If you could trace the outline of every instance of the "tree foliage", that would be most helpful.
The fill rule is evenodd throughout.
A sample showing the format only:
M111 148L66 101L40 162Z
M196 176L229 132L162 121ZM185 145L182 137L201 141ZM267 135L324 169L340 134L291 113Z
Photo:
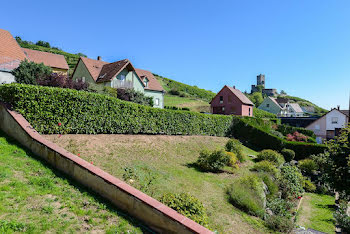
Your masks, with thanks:
M17 83L30 84L37 84L37 79L42 79L51 74L52 74L52 70L50 67L46 66L42 63L38 64L33 62L29 62L28 60L25 60L20 63L19 67L18 67L12 71L12 73L15 77L15 79Z

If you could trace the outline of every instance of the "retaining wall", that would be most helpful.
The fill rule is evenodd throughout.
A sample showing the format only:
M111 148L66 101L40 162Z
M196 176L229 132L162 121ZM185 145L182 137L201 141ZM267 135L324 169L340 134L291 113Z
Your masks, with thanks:
M30 126L23 116L11 110L2 103L0 103L0 127L5 133L14 138L23 145L29 149L35 154L46 161L54 167L68 175L85 186L91 189L105 198L130 215L142 221L157 232L164 233L211 233L211 231L180 214L156 200L141 192L131 186L107 173L77 156L69 152L44 138Z

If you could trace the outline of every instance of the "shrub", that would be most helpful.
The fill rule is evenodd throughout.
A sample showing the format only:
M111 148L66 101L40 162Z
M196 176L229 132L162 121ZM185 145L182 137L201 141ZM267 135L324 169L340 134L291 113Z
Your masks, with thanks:
M293 207L295 205L291 202L280 198L275 198L267 202L267 207L272 211L274 215L287 217L288 219L292 218L292 215L290 211Z
M311 181L311 180L305 178L303 182L303 188L304 188L306 192L314 192L316 191L316 187Z
M303 181L304 179L301 173L297 167L288 165L281 168L281 175L279 179L280 189L282 193L282 198L289 199L291 200L296 198L299 196L301 196L304 191L303 188Z
M173 88L169 91L169 94L174 95L180 95L180 93L177 89Z
M254 117L259 118L276 118L278 117L274 114L260 109L255 107L253 107L253 113Z
M279 132L274 130L270 130L270 132L271 134L280 138L284 138L283 134Z
M240 209L248 213L259 217L263 217L264 213L264 193L262 184L260 179L254 175L249 175L244 177L234 179L233 183L228 189L227 194L228 192L230 202L235 206Z
M309 137L315 139L313 138L317 138L316 137L315 133L311 130L305 129L305 128L290 126L285 124L282 124L278 125L276 130L280 132L285 136L289 134L293 134L294 132L298 132L303 134Z
M117 89L117 98L123 100L132 102L143 105L152 106L153 106L153 98L151 97L146 96L144 93L137 91L133 89Z
M286 161L287 162L288 162L292 161L295 157L295 152L293 150L289 149L285 149L287 148L283 149L282 149L281 153Z
M288 142L289 141L305 142L307 142L308 138L308 137L303 134L300 133L296 131L297 132L295 132L292 134L287 134L286 138Z
M257 156L257 161L261 161L266 160L271 162L278 167L279 167L284 163L284 159L282 155L277 152L273 150L268 149L260 152Z
M265 222L268 227L273 230L276 231L283 233L289 233L293 230L294 226L294 225L293 221L289 218L283 216L271 215L273 216L268 216Z
M217 172L223 169L223 167L229 165L231 161L230 157L226 152L222 150L217 150L212 152L206 151L208 150L204 150L200 152L200 155L196 163L197 163L198 167L205 171Z
M302 173L306 175L311 175L317 171L318 170L318 166L317 166L316 162L309 158L308 159L304 159L299 161L298 166Z
M278 193L279 189L278 184L277 186L276 180L275 180L268 174L264 173L260 173L259 176L267 187L268 191L266 195L268 199L270 199L276 197Z
M265 172L275 177L279 176L278 175L279 171L276 167L275 164L269 161L265 160L255 163L252 169L253 170L259 172Z
M226 151L235 153L237 157L240 162L245 162L246 160L245 156L243 152L244 149L242 144L236 139L229 139L225 146Z
M15 79L17 83L28 84L33 84L33 85L37 84L37 80L50 75L52 73L52 69L50 67L46 66L42 63L38 64L33 62L29 62L28 60L23 60L17 68L12 71L12 73L15 77Z
M186 193L173 194L171 193L166 193L160 198L160 202L175 210L181 214L198 223L202 225L207 227L208 225L208 218L202 202L200 201L196 198Z
M73 80L69 77L66 75L54 73L51 74L37 79L37 83L38 85L56 87L73 89L80 90L87 90L90 84L81 80Z
M235 153L231 152L226 152L227 156L228 154L229 159L228 166L230 166L237 169L240 167L238 165L239 161Z
M342 233L350 233L350 218L347 214L347 209L348 207L347 202L341 202L338 210L334 213L334 217L336 221L337 224L341 227L342 231Z
M117 89L116 88L108 87L107 86L103 88L103 93L111 97L118 98L117 91Z
M12 105L15 110L22 114L37 131L43 134L63 133L84 134L97 134L101 133L110 134L156 134L179 135L208 135L225 136L232 122L232 116L213 115L209 115L192 112L167 110L140 105L133 103L127 102L101 94L66 89L38 86L18 84L8 84L4 85L0 85L0 99ZM57 125L61 122L61 126Z

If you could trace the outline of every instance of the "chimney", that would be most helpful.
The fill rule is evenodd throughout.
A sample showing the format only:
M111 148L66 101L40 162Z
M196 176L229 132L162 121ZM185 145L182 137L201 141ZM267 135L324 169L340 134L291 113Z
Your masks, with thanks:
M97 60L99 61L103 61L102 60L101 56L97 56Z
M233 89L235 89L235 85L234 84Z
M337 105L337 110L340 110L340 105Z

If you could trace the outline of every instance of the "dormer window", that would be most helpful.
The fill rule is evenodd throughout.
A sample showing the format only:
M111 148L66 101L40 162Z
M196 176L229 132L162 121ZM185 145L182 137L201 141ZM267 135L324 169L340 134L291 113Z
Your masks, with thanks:
M144 80L145 87L148 87L149 81L146 77Z
M223 103L223 96L220 96L220 101L218 102Z

